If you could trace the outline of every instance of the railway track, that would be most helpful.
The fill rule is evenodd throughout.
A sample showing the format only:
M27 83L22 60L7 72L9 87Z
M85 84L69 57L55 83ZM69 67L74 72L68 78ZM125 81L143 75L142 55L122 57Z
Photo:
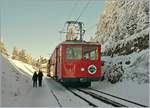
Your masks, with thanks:
M91 102L87 99L81 96L77 93L72 90L73 89L67 88L66 89L68 90L76 96L87 102L90 106L95 107L99 107L97 105Z
M59 100L53 91L51 90L52 95L53 95L57 102L60 108L61 106L62 108L61 102L60 104Z
M97 90L90 88L85 88L87 89L82 90L84 89L78 89L81 91L88 92L96 94L100 95L99 94L99 93L104 95L103 96L107 97L106 96L108 97L108 95L110 99L118 101L116 100L118 100L122 103L130 104L131 105L137 107L149 107L147 106L142 104L129 100L123 98L110 94L104 92L99 90ZM98 93L95 93L96 92Z
M102 106L100 104L96 104L91 101L87 98L85 97L87 96L80 95L79 91L80 92L84 93L84 95L88 95L92 97L93 99L97 99L97 100L105 103L111 106L116 107L148 107L148 106L140 104L136 102L121 98L121 97L116 96L106 93L105 93L101 91L90 88L82 89L84 88L80 89L80 88L75 89L77 88L71 89L73 88L66 88L75 95L87 102L90 106L94 107L98 107ZM97 93L94 92L96 91ZM112 98L109 97L111 96Z
M127 107L127 106L120 103L114 101L105 97L91 92L80 89L76 89L78 90L93 97L94 98L99 100L107 104L111 105L115 107Z
M148 107L148 106L140 104L136 102L121 98L122 97L115 96L111 94L106 93L102 91L91 88L71 88L63 85L63 87L64 87L73 94L83 100L89 104L89 106L96 107L103 107L101 106L105 107L103 106L109 107L113 106L114 107ZM58 102L59 104L59 101L57 98ZM58 105L62 106L61 104Z
M90 106L95 107L101 107L101 105L100 104L96 104L94 103L90 100L85 97L87 96L82 97L84 96L80 95L79 91L80 92L84 93L84 95L88 95L92 97L92 98L104 103L110 105L108 106L121 107L127 107L127 106L114 101L107 98L103 96L101 96L97 94L91 93L93 92L88 92L84 90L78 89L76 89L66 88L75 95L87 102Z

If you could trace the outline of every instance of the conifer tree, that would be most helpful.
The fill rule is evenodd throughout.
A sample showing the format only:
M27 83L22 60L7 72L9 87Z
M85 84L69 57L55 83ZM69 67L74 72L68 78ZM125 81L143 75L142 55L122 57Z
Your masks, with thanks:
M12 56L11 58L17 60L18 60L18 53L19 55L18 50L15 46L13 49Z
M0 53L5 54L3 55L9 56L9 55L6 48L5 47L4 43L0 41Z

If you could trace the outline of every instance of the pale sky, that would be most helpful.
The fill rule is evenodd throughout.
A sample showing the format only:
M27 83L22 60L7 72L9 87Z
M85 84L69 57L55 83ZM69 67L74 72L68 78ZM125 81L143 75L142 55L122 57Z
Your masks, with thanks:
M85 6L88 2L90 0L0 0L1 14L0 12L1 18L0 16L1 23L0 21L1 27L1 37L2 37L9 54L13 53L12 52L13 47L15 46L20 49L23 48L25 49L32 54L33 57L39 57L40 55L45 57L49 56L50 52L51 54L57 45L61 42L63 38L60 36L59 32L63 27L66 21L70 20L74 20L78 17ZM105 1L103 0L91 0L89 5L80 18L79 21L83 22L85 26L85 29L97 23L100 15L103 11L105 6ZM90 36L95 36L96 29L96 25L95 27L86 32L86 34L84 37L85 40L89 40Z

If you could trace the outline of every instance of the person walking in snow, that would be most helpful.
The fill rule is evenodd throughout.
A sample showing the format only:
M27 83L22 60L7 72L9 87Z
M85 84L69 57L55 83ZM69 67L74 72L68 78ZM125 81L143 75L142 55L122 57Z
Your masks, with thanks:
M33 83L33 87L36 87L37 89L37 78L38 76L36 71L35 71L32 78Z
M43 75L42 71L39 70L38 76L39 86L40 87L42 87L42 79Z

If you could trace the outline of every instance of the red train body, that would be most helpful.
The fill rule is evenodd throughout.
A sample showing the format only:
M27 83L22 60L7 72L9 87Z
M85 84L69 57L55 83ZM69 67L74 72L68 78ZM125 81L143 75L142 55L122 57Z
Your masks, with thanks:
M91 85L91 81L98 81L103 75L102 71L101 70L101 47L99 43L92 42L88 42L82 41L84 42L76 41L67 41L63 42L56 47L52 55L49 60L47 67L47 75L61 82L66 83L83 83L89 86Z

